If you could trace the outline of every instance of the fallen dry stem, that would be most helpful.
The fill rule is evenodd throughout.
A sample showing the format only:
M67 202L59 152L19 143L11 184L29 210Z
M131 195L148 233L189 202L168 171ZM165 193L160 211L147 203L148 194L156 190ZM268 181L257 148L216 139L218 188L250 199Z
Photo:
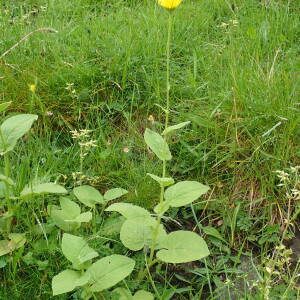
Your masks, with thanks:
M30 36L37 32L42 31L47 31L51 33L58 33L58 31L52 28L48 27L44 27L36 29L35 30L31 32L26 35L19 41L14 45L6 51L0 56L0 59L4 58L7 55L11 52L23 42L27 40Z

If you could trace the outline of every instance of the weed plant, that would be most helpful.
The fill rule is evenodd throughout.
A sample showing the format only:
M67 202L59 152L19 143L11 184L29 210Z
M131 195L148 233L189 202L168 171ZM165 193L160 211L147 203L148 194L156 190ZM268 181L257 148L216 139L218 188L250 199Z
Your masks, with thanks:
M151 1L66 1L40 0L0 1L0 55L34 29L52 26L58 33L37 32L0 60L0 86L1 108L5 102L12 102L2 113L2 124L15 116L29 114L39 116L32 128L24 133L6 159L2 156L0 207L1 249L8 250L0 258L0 299L53 299L52 280L68 269L63 288L81 278L71 293L54 296L58 299L93 297L97 299L212 299L298 299L299 252L291 253L289 245L298 239L299 189L299 60L299 4L295 1L222 1L186 1L173 12L172 37L169 43L170 64L166 64L166 46L168 38L168 12ZM163 263L158 247L159 231L162 236L180 231L200 234L208 245L210 256L184 264ZM202 182L211 189L198 200L181 208L172 206L162 215L166 203L159 203L157 195L166 195L171 186L162 186L172 179ZM112 258L124 259L132 273L114 287L98 292L92 290L88 279L98 265L116 263ZM77 263L64 246L81 244L86 251ZM172 154L172 164L163 159L164 170L162 175L160 157L162 149L169 149ZM84 141L71 138L83 128L91 135ZM184 122L185 126L159 138L166 128ZM143 226L125 211L142 213ZM132 223L140 224L127 231L136 232L134 241L124 233ZM148 235L143 244L136 245L141 230ZM153 144L153 137L160 142L158 151ZM109 197L110 192L123 198ZM168 69L171 75L165 84ZM54 285L55 294L61 287ZM58 188L63 196L53 192ZM90 140L92 147L85 147Z

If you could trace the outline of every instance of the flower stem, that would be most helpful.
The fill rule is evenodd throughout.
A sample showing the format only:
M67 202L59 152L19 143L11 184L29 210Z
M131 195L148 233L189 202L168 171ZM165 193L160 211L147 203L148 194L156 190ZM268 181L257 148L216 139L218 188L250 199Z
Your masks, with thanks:
M167 87L166 94L166 111L165 124L164 128L166 129L168 126L169 120L170 98L170 45L171 41L172 23L172 13L170 10L169 14L168 23L168 32L166 50L166 89ZM154 264L153 263L154 252L157 240L159 229L161 222L162 214L160 214L157 219L157 223L153 233L152 245L151 247L149 259L147 264L149 267ZM165 188L162 184L161 186L160 199L160 206L163 207L162 205L164 200L164 192ZM167 170L166 160L163 160L162 171L162 178L166 177L166 168ZM164 139L166 143L167 140L167 135L164 135Z

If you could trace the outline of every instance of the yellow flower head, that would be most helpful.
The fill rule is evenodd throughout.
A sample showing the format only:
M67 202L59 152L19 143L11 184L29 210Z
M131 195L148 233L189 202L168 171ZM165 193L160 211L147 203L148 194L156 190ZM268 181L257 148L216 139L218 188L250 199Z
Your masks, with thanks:
M176 8L181 4L182 0L158 0L158 4L167 9L172 10Z
M155 117L153 115L149 115L148 118L148 122L149 120L152 124L155 120Z
M126 146L124 147L123 148L123 152L127 153L131 150Z
M29 84L29 89L31 92L35 92L36 88L36 85L35 84L31 84L30 86Z

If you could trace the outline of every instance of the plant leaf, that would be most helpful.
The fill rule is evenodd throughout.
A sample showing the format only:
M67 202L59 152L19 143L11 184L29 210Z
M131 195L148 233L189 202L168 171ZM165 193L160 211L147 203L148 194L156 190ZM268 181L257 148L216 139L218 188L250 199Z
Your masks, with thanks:
M128 193L128 191L124 189L120 188L113 188L115 189L111 189L107 191L104 195L104 200L106 201L110 201L118 198Z
M209 255L210 253L207 246L206 242L197 234L193 232L189 231L176 231L167 235L167 236L164 240L160 242L160 247L165 248L158 251L157 254L157 258L164 262L169 263L184 263L193 261L201 259Z
M14 250L10 247L9 240L0 240L0 256L6 255L7 254L13 251Z
M160 160L171 160L172 156L170 152L168 144L166 142L161 135L147 128L144 134L144 138L146 143L148 146L156 155Z
M136 292L133 297L133 300L154 300L154 296L149 292L142 290L140 290Z
M50 214L54 222L57 226L63 230L68 232L71 231L78 229L80 227L80 223L73 219L68 215L67 215L65 211L52 207L50 210Z
M61 208L69 219L73 219L80 215L80 208L78 204L65 197L61 197L60 200L60 204Z
M119 255L112 255L106 257L99 260L93 264L88 268L87 272L90 276L91 287L91 291L96 292L104 290L113 286L126 277L133 271L135 264L134 260L125 256Z
M63 194L67 193L67 191L63 186L53 183L45 183L41 184L36 184L28 185L24 188L20 194L21 198L24 198L30 196L36 195L53 193L54 194Z
M150 213L145 209L138 206L127 203L114 203L104 210L107 211L115 211L119 213L128 219L135 219L136 222L144 222L145 219L152 219Z
M15 233L10 233L8 236L11 241L13 250L23 247L26 242L26 239L25 234Z
M66 233L64 233L62 240L62 251L66 258L73 263L74 268L79 268L80 270L80 265L98 256L98 253L88 246L87 242L82 238Z
M144 223L136 223L134 219L127 219L124 223L121 229L120 234L120 239L124 246L133 251L137 251L142 249L145 245L152 246L153 232L155 224L156 226L156 222L153 218L153 224L151 225ZM165 239L167 235L164 228L162 224L161 224L158 231L157 240L155 247L159 245L160 241Z
M3 174L0 173L0 181L6 182L5 183L10 185L14 185L14 183L12 179L8 177Z
M128 290L124 288L117 288L113 290L112 294L116 296L114 297L119 297L117 298L115 299L122 300L133 300L133 298L129 290ZM114 299L116 298L111 298Z
M202 195L206 193L209 189L209 187L195 181L181 181L183 182L179 182L172 186L168 188L165 192L165 199L171 207L178 207L186 205L192 202L197 199Z
M163 203L159 203L153 208L155 209L153 209L155 213L159 215L163 215L170 207L169 203L166 201L161 202Z
M81 276L80 273L72 270L67 269L61 272L57 275L52 278L52 286L53 296L69 292L76 288L76 284L77 280L79 280Z
M12 102L11 101L9 102L4 102L0 104L0 112L4 111L4 109L5 111L7 107L8 108Z
M37 115L29 114L20 114L9 118L4 121L0 127L0 152L4 152L5 153L14 149L18 139L22 137L31 127L34 121L37 120L38 116Z
M12 252L13 251L19 248L23 247L26 241L25 234L13 233L8 234L9 240L0 240L0 256L2 256Z
M78 200L84 204L89 207L94 208L96 204L104 204L104 200L103 197L100 192L96 189L92 187L87 185L82 185L84 186L75 187L73 190L74 195L76 196Z
M90 212L87 212L83 213L76 217L75 220L77 222L81 222L79 223L85 222L89 222L92 218L92 213Z
M206 227L202 227L203 232L208 235L211 236L212 236L218 239L223 241L223 242L227 243L227 242L222 236L216 228L209 226L204 226Z
M172 178L162 178L150 173L147 173L147 175L151 177L154 180L159 183L160 186L166 187L171 185L174 184L174 179Z
M190 125L190 121L185 121L187 122L183 122L172 126L167 127L163 132L162 135L166 135L170 133L171 132L176 131L174 130L180 129L188 125L189 123Z

